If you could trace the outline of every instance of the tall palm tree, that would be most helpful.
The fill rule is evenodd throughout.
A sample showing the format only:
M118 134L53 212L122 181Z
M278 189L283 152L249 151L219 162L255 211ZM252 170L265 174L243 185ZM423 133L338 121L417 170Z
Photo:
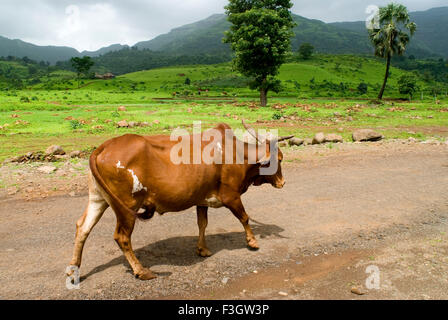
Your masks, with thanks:
M410 17L407 9L404 5L392 3L379 9L379 28L375 28L375 26L369 30L369 36L375 48L375 56L387 59L386 72L384 82L378 97L380 101L383 97L389 75L391 60L394 55L403 55L410 41L410 37L413 36L417 29L417 25L413 22L410 21Z

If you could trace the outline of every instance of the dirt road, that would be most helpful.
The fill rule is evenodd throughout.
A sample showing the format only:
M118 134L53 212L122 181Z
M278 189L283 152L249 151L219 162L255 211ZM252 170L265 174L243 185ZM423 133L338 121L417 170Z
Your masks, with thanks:
M196 215L193 209L186 212L159 216L146 223L138 222L133 237L133 245L144 266L151 267L159 276L155 281L143 282L134 278L127 263L113 240L115 217L112 211L108 210L87 241L83 259L81 290L66 289L64 271L71 257L76 222L87 204L87 196L62 196L30 201L5 198L0 204L0 299L140 299L172 298L229 299L233 298L326 299L367 299L388 298L411 299L448 299L448 225L448 147L418 144L386 143L376 144L341 146L331 150L325 147L302 150L288 154L284 170L287 183L283 191L267 186L250 189L243 199L261 248L257 253L247 250L242 225L225 209L211 210L207 232L208 245L215 255L205 260L194 255L197 236ZM369 264L377 266L381 272L380 290L365 288L366 268ZM359 296L349 292L356 285L365 295Z

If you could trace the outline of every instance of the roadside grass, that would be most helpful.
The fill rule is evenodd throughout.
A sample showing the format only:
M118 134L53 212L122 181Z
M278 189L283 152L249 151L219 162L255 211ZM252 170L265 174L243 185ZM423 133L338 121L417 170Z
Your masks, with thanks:
M377 88L384 77L384 63L368 57L319 55L308 61L293 62L284 64L279 75L284 87L278 94L269 93L269 107L263 108L258 107L258 93L246 87L247 79L234 72L230 63L207 66L191 66L173 67L144 71L123 75L111 80L83 80L79 90L73 73L62 71L55 72L38 84L23 90L0 90L0 161L29 152L42 151L52 144L61 145L66 151L87 150L99 145L109 138L129 133L145 135L160 134L170 134L173 129L180 126L190 130L194 121L202 121L204 130L222 122L227 123L235 129L242 129L241 119L245 119L256 128L278 129L281 135L292 134L304 138L311 138L316 132L340 133L346 141L350 141L352 132L357 128L369 128L378 129L388 138L409 138L425 139L429 137L440 138L448 136L448 100L446 96L437 97L441 102L437 105L433 97L425 96L426 100L416 100L411 102L387 101L379 105L369 101L377 95ZM399 77L408 72L393 68L386 95L390 98L398 98L396 84ZM118 129L116 124L122 120L137 122L147 122L151 126ZM355 91L360 81L370 84L368 94L360 96ZM118 111L118 106L125 106L127 111ZM187 77L191 80L191 85L184 84ZM420 81L419 86L427 85Z
M269 107L261 108L256 106L256 101L249 98L236 99L236 102L190 101L184 99L139 103L139 93L127 94L128 103L113 103L95 104L85 100L76 92L75 96L79 96L76 104L35 101L24 103L0 94L0 160L30 152L45 150L49 145L56 144L61 145L67 151L82 150L97 146L109 138L129 133L145 135L158 134L170 134L174 128L181 127L191 131L193 121L201 121L203 130L222 122L227 123L235 129L242 129L241 119L245 119L256 128L278 129L281 135L292 134L304 138L311 138L316 132L333 133L340 131L345 140L351 140L352 131L358 128L376 128L388 138L404 138L413 137L424 140L427 136L438 138L447 137L448 131L442 129L448 127L448 101L444 99L440 105L429 102L418 102L407 103L387 102L383 105L367 104L364 100L328 99L299 100L294 98L271 98ZM117 128L116 123L123 120L149 123L150 127ZM62 95L64 92L50 92L49 95ZM118 111L118 106L126 106L126 111ZM48 92L36 92L43 96ZM112 95L111 100L120 99ZM291 120L292 115L296 120Z

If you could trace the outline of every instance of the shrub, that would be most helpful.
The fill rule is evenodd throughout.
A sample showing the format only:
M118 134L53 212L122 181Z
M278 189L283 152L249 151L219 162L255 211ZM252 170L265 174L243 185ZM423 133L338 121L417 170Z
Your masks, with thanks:
M366 83L362 82L358 85L357 89L359 93L363 95L363 94L367 94L368 90L368 85Z
M80 121L76 120L71 120L70 123L70 127L74 130L82 128L83 125Z

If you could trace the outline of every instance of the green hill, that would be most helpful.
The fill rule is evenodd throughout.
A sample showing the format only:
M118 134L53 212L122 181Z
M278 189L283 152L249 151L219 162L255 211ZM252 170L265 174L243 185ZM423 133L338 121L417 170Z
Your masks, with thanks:
M221 43L224 33L230 25L225 14L216 14L198 22L179 27L166 34L157 37L149 41L141 42L134 45L140 49L147 49L174 54L190 55L199 54L231 53L229 45ZM308 19L297 15L292 15L297 25L294 29L295 36L292 40L292 50L297 50L301 43L306 42L312 43L320 53L341 54L371 54L373 50L369 41L364 22L352 22L332 23L328 24L321 21ZM448 31L448 7L441 7L422 12L415 12L411 13L412 18L418 23L419 29L407 53L420 58L437 55L445 56L448 51L448 37L444 36Z
M225 14L215 14L203 20L174 29L170 32L148 41L137 43L136 47L166 54L180 56L194 56L207 55L209 61L216 62L221 61L223 57L230 59L231 51L229 45L221 43L224 33L230 25ZM365 22L325 23L321 21L308 19L297 15L293 15L297 25L294 29L295 35L292 41L293 50L297 50L301 43L306 42L312 43L320 53L339 54L372 54L372 49L365 28ZM411 12L412 19L417 22L419 29L407 53L418 58L425 58L436 55L446 57L448 49L448 7L441 7L422 12ZM114 45L91 52L86 51L80 52L70 47L38 46L19 40L11 40L0 36L0 57L14 56L19 58L26 57L36 61L47 61L53 64L59 61L66 61L75 56L88 55L94 57L109 55L108 59L108 65L114 65L113 59L123 59L123 54L113 55L108 54L120 51L133 55L128 46ZM138 66L128 59L128 63L134 64L123 72L130 72ZM145 53L152 60L157 59L156 55ZM219 59L211 59L210 56L219 56ZM155 63L156 67L165 65Z
M68 60L73 57L80 57L86 55L94 57L113 51L120 50L128 46L125 46L117 44L102 48L96 51L86 51L80 52L73 48L68 47L50 46L39 46L19 40L13 40L0 36L0 57L7 57L9 56L21 58L26 57L36 61L42 61L54 64L59 61L63 61Z
M168 33L149 41L137 43L135 46L141 49L149 49L153 51L182 54L198 54L231 53L230 46L221 42L225 31L229 30L230 24L227 20L227 16L223 14L215 14L204 20L177 28ZM320 53L370 53L372 50L367 39L361 34L331 26L319 20L311 20L297 15L293 15L294 21L298 24L294 29L295 36L292 41L293 50L297 50L301 43L306 42L311 42Z
M356 97L375 98L383 81L385 66L383 61L373 58L350 55L316 55L312 60L291 62L281 66L279 77L282 81L283 89L277 96L298 97ZM222 95L224 91L230 96L247 96L256 98L258 93L247 88L248 79L233 71L230 63L207 65L175 66L131 73L122 75L113 80L104 81L100 80L85 80L90 83L83 90L96 90L114 93L141 92L143 97L147 95L162 97L171 96L175 91L182 95L190 95L199 96L199 90L204 95L204 91L208 90L211 96ZM412 74L412 72L392 67L386 93L388 97L400 97L397 87L398 79L405 74ZM431 80L426 81L420 76L418 84L422 91L429 92L433 86L447 87ZM55 83L54 89L76 88L76 84L72 81ZM368 90L367 94L358 93L358 86L362 83L367 84ZM45 82L35 87L37 88L46 87ZM185 84L187 77L192 81L190 85Z
M448 58L448 7L441 7L439 8L434 8L426 11L410 13L412 21L415 21L418 27L417 33L411 42L408 53L420 57L429 52L443 57ZM343 22L329 24L332 26L360 34L366 34L365 22L357 21L359 22Z

